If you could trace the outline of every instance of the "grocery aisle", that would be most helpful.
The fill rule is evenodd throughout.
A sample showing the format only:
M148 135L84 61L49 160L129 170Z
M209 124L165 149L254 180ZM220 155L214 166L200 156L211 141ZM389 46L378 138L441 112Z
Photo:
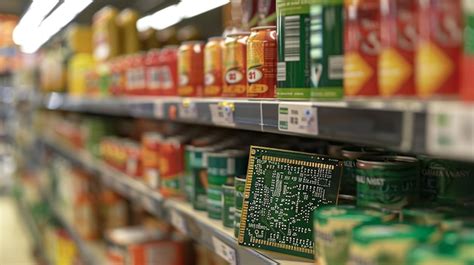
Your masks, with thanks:
M1 233L0 240L0 264L5 265L26 265L35 264L32 254L33 252L31 239L29 236L27 228L23 221L13 198L5 196L0 196L0 229Z

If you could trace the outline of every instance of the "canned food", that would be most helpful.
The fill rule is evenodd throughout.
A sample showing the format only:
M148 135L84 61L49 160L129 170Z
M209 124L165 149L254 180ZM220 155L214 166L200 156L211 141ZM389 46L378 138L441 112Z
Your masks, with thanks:
M427 208L412 208L402 209L400 213L400 221L402 222L411 223L419 225L440 225L443 220L446 216L444 213L435 209Z
M380 0L365 0L363 1L351 0L346 1L345 47L344 68L344 86L345 94L349 96L369 96L378 95L378 84L377 63L380 52Z
M158 133L152 132L148 132L143 134L142 139L142 143L141 152L143 168L143 177L145 182L151 187L155 189L159 189L160 171L160 145L163 141L163 137Z
M198 147L190 146L186 149L190 151L191 166L192 168L192 182L191 201L194 209L204 211L206 211L207 203L207 195L206 191L208 186L208 175L205 159L204 153L213 151L216 149L210 146L202 147Z
M459 252L459 256L466 260L472 262L468 264L472 264L474 260L474 228L472 227L464 227L458 234L461 238L461 243Z
M341 183L340 193L350 195L355 195L356 193L357 181L356 183L357 169L357 159L358 159L364 156L370 156L379 155L383 153L383 149L376 148L360 147L355 146L351 147L347 147L343 148L341 152L344 160L344 168L343 173L344 171L343 177Z
M146 90L146 79L145 56L142 54L136 54L129 57L130 62L128 67L126 71L126 80L125 89L127 94L134 95L144 95Z
M125 85L125 77L124 79L125 68L123 64L125 58L121 57L117 57L117 58L111 60L110 65L110 86L109 90L111 95L116 95L114 96L120 95L124 93Z
M161 71L159 63L160 50L156 49L151 49L153 50L148 51L146 55L145 61L146 73L146 95L160 95L161 83Z
M416 56L416 81L417 93L419 96L426 97L437 95L456 94L459 90L459 76L463 34L462 23L461 0L427 0L423 1L418 1L418 13L419 11L418 28L419 35Z
M178 81L178 47L173 45L169 45L164 47L161 51L159 57L159 64L160 68L159 72L160 82L160 90L159 94L163 96L176 96L178 92L177 93Z
M463 0L464 20L465 27L464 30L464 54L462 64L462 68L461 93L463 100L474 101L474 75L472 75L472 69L474 69L474 2L469 0Z
M352 232L353 228L360 224L385 221L390 217L378 211L361 209L353 206L342 205L340 206L325 206L316 210L314 214L314 228L316 264L321 265L346 264L348 260L350 243L352 236Z
M225 40L223 53L224 73L224 86L222 96L227 97L245 97L247 93L246 65L247 59L247 40L250 34L247 32L241 32L243 33L228 34Z
M209 97L216 97L221 96L222 92L223 82L223 63L222 56L224 45L224 37L214 37L209 39L205 47L204 54L204 81L205 85L204 90L204 96Z
M187 145L185 148L184 161L185 165L184 182L184 187L185 197L188 202L192 203L193 193L193 171L191 162L192 150L191 146Z
M187 140L187 137L181 136L175 136L166 139L160 144L159 148L160 154L159 153L160 163L159 167L160 177L160 191L163 196L183 196L184 173L185 171L184 160L185 144Z
M382 96L413 96L416 94L415 87L415 50L417 42L417 33L416 28L417 22L416 1L410 0L381 0L381 50L378 63L379 83L379 91Z
M140 178L142 177L142 164L141 149L139 143L132 141L128 140L123 143L125 151L126 159L125 170L124 172L128 175L133 177Z
M276 26L264 26L262 27L256 27L251 29L251 33L247 43L247 80L248 84L247 91L247 97L268 98L274 98L276 95L276 75L277 53Z
M352 240L350 248L350 256L348 265L379 264L394 265L405 264L407 255L410 250L420 244L428 242L435 231L435 227L422 226L403 224L364 224L354 228Z
M204 42L200 41L192 41L188 42L184 42L179 48L178 55L178 69L179 81L178 94L179 96L196 97L202 96L203 92L204 78Z
M240 227L240 220L242 212L243 203L244 197L244 193L246 180L246 176L237 176L234 181L235 181L235 207L234 234L236 238L238 238Z
M224 227L233 228L234 228L235 214L235 188L232 182L232 185L224 185L222 186L223 194L223 204L222 215L223 223Z
M380 156L376 157L365 157L357 160L357 174L356 178L357 184L357 206L381 208L396 210L415 202L418 197L418 188L419 164L417 158L402 156Z
M469 264L465 258L460 255L461 253L460 246L461 244L459 236L454 233L448 233L443 236L441 242L431 246L421 246L414 249L410 251L407 260L406 265L429 265L433 264L454 265L465 265Z

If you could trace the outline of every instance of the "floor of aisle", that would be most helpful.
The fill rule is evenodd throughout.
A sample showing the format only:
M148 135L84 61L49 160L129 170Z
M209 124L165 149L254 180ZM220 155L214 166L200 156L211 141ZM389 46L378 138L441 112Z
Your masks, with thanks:
M28 230L24 222L21 218L21 214L18 210L14 199L10 197L0 195L0 265L32 265L36 264L32 256L32 247L33 245Z

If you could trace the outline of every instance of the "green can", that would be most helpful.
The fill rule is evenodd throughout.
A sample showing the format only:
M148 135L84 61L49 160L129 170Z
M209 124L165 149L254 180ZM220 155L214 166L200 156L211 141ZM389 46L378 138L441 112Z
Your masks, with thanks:
M193 208L197 210L206 211L207 207L207 194L208 180L207 163L204 153L215 151L215 147L208 146L206 147L196 147L192 146L194 147L189 148L190 152L191 163L192 173L192 180L191 201L193 205Z
M435 208L417 207L413 207L411 208L402 209L399 216L401 222L417 224L418 225L435 225L437 226L441 224L446 217L446 214L441 211L436 210Z
M446 233L440 242L434 245L420 246L410 251L407 258L407 265L431 265L435 264L450 265L467 265L466 259L461 255L460 241L461 241L458 235L454 233Z
M184 160L184 170L185 168L184 177L184 187L185 197L186 201L192 203L193 193L193 171L191 163L191 157L193 146L188 145L185 147Z
M343 97L343 67L344 61L343 57L344 45L344 9L342 0L310 0L306 1L296 0L277 0L278 48L277 82L277 93L279 98L296 100L315 99L338 99Z
M423 156L420 157L421 165L421 194L424 199L430 201L436 201L461 205L465 202L474 200L474 194L471 189L474 185L474 163L471 163L431 158Z
M223 185L222 190L223 188L223 201L222 218L224 227L232 228L234 227L235 217L235 187L232 185Z
M314 214L314 228L316 264L321 265L343 265L347 263L349 255L349 248L351 240L353 228L360 224L371 223L379 223L393 218L393 215L390 216L379 211L363 209L347 205L342 206L325 206L316 210Z
M467 228L465 227L457 234L461 236L460 254L459 252L459 254L462 258L471 262L470 264L474 264L474 229L473 227Z
M235 175L238 174L240 175L245 173L247 160L247 152L240 150L223 150L223 151L207 153L205 155L207 158L208 186L207 191L207 206L208 216L213 219L222 219L223 198L222 191L222 186L225 184L233 184Z
M369 207L381 209L398 210L415 202L418 198L418 188L419 164L416 158L404 156L374 156L372 157L365 157L357 160L357 174L356 178L357 184L357 205L363 207Z
M436 229L430 226L424 226L396 223L389 224L365 224L358 226L353 230L353 234L348 265L364 265L369 264L382 265L395 265L406 264L406 257L410 250L418 246L423 243L429 242Z
M341 183L340 193L347 195L355 195L356 193L357 181L356 183L357 167L357 159L358 159L364 156L372 156L384 154L383 153L384 150L376 148L365 147L355 146L347 147L341 149L341 154L344 160L344 170L343 177Z

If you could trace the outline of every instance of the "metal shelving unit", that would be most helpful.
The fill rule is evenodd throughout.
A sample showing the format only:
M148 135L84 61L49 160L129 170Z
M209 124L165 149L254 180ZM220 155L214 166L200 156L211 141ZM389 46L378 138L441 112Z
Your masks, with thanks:
M425 154L463 160L474 161L474 105L455 101L430 101L382 99L367 99L326 102L313 102L266 100L195 98L164 97L156 98L114 98L100 99L76 98L57 93L53 93L41 98L40 107L51 110L60 110L108 115L135 117L182 122L272 133L293 135L352 143L379 146L399 152Z
M73 150L52 140L47 137L42 137L41 143L48 149L62 156L75 163L94 174L100 177L102 182L116 191L125 197L142 205L147 211L156 216L167 220L180 231L195 240L206 246L232 264L253 264L251 265L266 264L304 265L315 263L311 260L307 260L273 253L258 251L248 248L240 247L233 235L233 230L225 227L218 221L212 220L208 218L206 213L194 210L188 203L175 199L164 198L161 194L156 191L151 189L144 184L118 171L88 154L87 152Z

